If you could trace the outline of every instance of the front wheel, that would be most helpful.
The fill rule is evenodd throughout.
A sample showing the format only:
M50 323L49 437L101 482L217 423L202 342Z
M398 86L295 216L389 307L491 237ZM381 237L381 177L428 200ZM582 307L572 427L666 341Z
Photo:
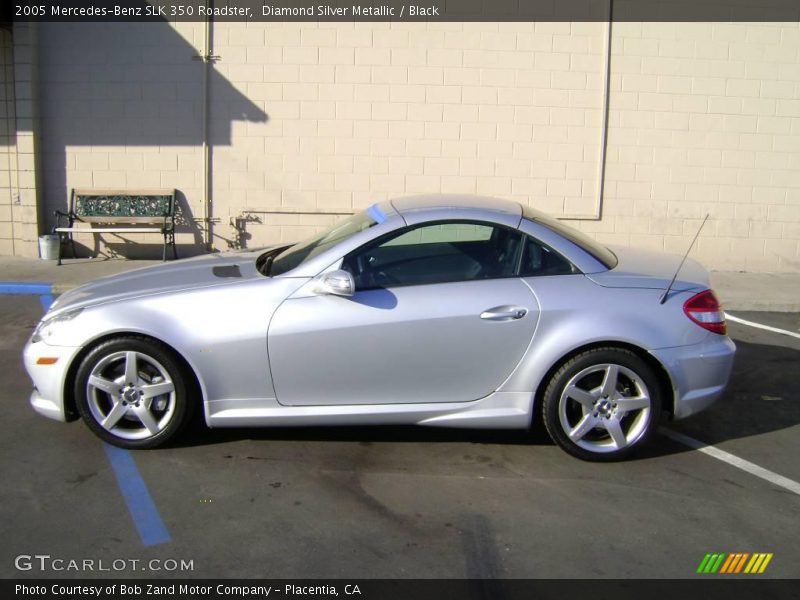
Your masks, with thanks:
M615 348L598 348L580 354L567 361L552 377L545 391L543 409L545 426L553 441L573 456L590 461L608 461L620 459L645 442L657 425L661 409L659 382L651 367L632 351Z
M75 395L78 411L89 428L104 441L123 448L152 448L162 445L175 436L188 419L189 405L183 370L171 351L161 344L139 337L122 337L102 343L89 352L80 364L75 381Z

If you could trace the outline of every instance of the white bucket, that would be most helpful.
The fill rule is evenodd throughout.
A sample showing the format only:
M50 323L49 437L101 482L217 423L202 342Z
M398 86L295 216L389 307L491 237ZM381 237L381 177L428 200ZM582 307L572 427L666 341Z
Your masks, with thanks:
M58 257L60 238L58 234L47 234L39 237L39 244L40 258L44 260L56 260Z

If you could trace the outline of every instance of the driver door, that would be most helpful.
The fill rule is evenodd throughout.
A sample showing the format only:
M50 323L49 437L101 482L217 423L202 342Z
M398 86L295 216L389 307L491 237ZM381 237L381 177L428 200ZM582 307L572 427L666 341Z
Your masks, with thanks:
M351 272L357 285L353 297L302 293L285 301L275 312L268 331L269 360L278 401L283 405L300 406L466 402L483 398L497 389L516 367L532 340L538 318L538 303L527 285L516 276L522 244L521 232L490 223L447 222L406 228L362 247L343 259L342 268Z

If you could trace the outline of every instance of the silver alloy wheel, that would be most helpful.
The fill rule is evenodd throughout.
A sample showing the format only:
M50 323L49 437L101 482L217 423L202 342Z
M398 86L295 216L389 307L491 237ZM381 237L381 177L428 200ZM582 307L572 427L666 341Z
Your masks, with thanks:
M608 363L592 365L580 371L569 380L562 391L558 406L560 425L571 441L584 450L596 453L605 453L619 451L632 445L647 431L651 410L651 396L643 379L632 370L619 364Z
M86 391L89 409L96 422L115 436L128 440L141 440L155 436L166 428L174 415L176 406L175 386L168 372L158 361L144 353L135 351L118 351L103 357L94 367L88 377Z

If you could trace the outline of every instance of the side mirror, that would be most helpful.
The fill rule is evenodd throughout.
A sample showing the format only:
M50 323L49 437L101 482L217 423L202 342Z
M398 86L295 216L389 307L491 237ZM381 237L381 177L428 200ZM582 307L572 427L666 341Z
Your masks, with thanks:
M355 291L355 283L353 277L349 272L342 270L336 270L322 275L315 290L319 294L324 294L348 297L353 296Z

